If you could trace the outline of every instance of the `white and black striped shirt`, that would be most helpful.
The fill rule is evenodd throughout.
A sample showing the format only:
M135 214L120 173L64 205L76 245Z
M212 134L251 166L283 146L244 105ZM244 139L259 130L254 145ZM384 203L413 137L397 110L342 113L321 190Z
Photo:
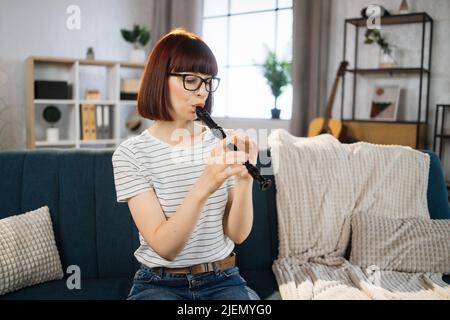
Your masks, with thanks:
M203 171L207 157L220 140L214 136L210 130L206 129L200 142L190 147L173 146L158 139L145 130L140 135L128 139L120 144L113 154L112 161L113 165L117 198L117 202L127 202L130 198L153 188L166 218L173 216L178 208L182 203L190 190ZM148 267L184 267L219 260L228 256L234 248L234 243L223 233L223 216L228 197L228 189L234 186L234 177L230 177L216 192L211 195L205 204L195 229L185 247L173 261L169 261L159 256L146 242L140 233L140 246L135 252L135 256L138 261Z

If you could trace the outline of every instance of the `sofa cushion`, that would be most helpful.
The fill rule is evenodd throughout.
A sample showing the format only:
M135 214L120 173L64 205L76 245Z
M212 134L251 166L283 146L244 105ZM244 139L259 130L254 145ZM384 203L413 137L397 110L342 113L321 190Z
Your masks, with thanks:
M59 255L55 242L52 224L48 207L45 206L36 210L2 219L0 223L0 294L2 294L20 289L29 286L52 280L63 278L63 272Z
M82 279L81 284L81 289L76 289L68 290L65 279L56 281L53 281L25 288L21 290L4 295L1 298L5 300L125 300L132 286L132 278L128 277L121 277L117 278L93 279Z
M352 236L350 262L365 269L371 266L376 266L382 270L406 272L421 272L450 273L450 220L434 220L423 218L412 218L396 219L385 217L370 216L363 214L358 214L352 218Z

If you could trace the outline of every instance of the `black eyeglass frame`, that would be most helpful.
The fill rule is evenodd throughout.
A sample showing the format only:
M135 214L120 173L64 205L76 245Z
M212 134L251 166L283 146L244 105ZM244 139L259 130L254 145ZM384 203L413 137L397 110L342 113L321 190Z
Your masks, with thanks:
M205 79L197 75L193 74L187 74L173 73L169 73L169 75L174 76L178 76L183 78L183 86L185 90L190 91L197 91L205 82L205 87L206 91L210 93L214 92L218 89L220 82L221 79L217 77L209 77ZM199 78L201 81L197 88L195 89L190 89L186 88L185 80L186 76L193 76ZM217 80L217 85L215 89L216 90L209 90L208 87L207 81L212 79ZM211 88L211 85L208 86Z

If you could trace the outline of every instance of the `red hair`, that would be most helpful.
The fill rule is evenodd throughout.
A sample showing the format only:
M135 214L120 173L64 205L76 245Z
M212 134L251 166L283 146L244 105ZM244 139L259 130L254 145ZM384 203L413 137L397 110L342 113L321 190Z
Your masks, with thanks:
M149 57L144 70L138 95L137 107L140 115L145 118L153 120L159 120L172 121L169 111L172 107L170 100L168 86L168 78L170 72L189 72L200 73L213 76L217 75L218 69L217 62L214 55L211 50L201 38L194 34L183 29L175 29L164 36L157 42ZM208 112L211 112L213 99L211 92L205 103L205 107Z

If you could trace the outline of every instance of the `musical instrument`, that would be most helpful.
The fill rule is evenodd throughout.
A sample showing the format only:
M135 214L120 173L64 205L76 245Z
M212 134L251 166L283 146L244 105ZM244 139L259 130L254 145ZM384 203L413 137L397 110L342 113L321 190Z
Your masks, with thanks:
M324 118L320 117L314 119L310 122L308 130L308 137L316 136L317 135L327 133L332 135L336 138L342 141L346 135L345 128L339 120L331 118L333 105L339 81L340 77L344 75L346 68L348 65L348 61L342 61L337 72L335 80L334 80L331 92L327 105L327 107Z
M197 107L196 112L197 116L210 128L215 136L220 139L225 139L226 135L222 127L218 126L211 118L207 110L202 107ZM247 160L244 164L247 169L249 173L259 184L261 190L265 191L269 189L271 185L271 180L263 177L260 173L258 169ZM238 148L233 144L231 143L227 145L228 149L234 151L238 151Z

